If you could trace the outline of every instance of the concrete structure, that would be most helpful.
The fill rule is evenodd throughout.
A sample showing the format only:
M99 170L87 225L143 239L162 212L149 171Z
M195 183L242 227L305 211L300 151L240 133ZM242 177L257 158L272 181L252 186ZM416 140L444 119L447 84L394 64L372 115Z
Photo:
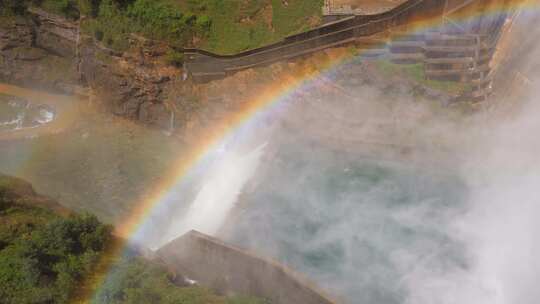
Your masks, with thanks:
M389 43L389 47L392 61L399 63L424 63L426 77L432 80L453 81L465 83L468 89L460 98L475 101L483 101L491 94L493 77L491 64L497 44L505 26L510 23L516 9L510 5L515 1L501 0L493 0L489 1L473 0L462 1L454 0L447 0L445 4L439 24L427 30L410 34L411 30L406 28L394 29L396 38Z
M239 248L226 244L219 240L195 231L191 231L159 249L155 254L156 258L174 272L199 282L203 285L211 288L222 294L239 294L256 296L270 300L272 304L329 304L337 303L321 293L315 286L285 267L275 262L255 255Z
M306 32L288 37L277 43L231 56L222 56L195 49L184 50L186 55L185 69L197 80L206 81L223 77L234 72L278 61L287 60L324 49L349 44L355 44L361 48L384 49L388 43L392 60L399 63L424 62L426 74L429 79L466 82L471 89L463 95L464 99L485 100L491 91L491 72L490 63L501 32L504 25L513 13L512 6L519 0L409 0L384 13L369 15L338 16L337 20Z

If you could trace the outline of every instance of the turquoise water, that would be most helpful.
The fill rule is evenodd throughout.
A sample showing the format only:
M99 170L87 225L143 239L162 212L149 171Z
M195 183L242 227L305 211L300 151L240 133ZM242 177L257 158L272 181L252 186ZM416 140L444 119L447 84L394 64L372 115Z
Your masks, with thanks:
M384 304L405 303L409 292L407 278L419 264L441 270L467 268L466 257L459 241L455 240L450 232L449 223L463 212L463 202L467 193L465 185L451 172L435 172L422 166L406 163L358 159L353 155L334 151L296 139L279 145L279 149L265 167L260 169L255 185L245 191L241 199L239 210L233 219L232 232L227 236L230 241L265 255L271 256L303 274L337 297L343 297L347 303L371 303Z

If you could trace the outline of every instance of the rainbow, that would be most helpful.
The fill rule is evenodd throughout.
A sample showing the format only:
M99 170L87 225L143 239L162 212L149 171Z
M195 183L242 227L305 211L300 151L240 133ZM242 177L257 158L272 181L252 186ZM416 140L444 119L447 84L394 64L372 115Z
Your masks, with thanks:
M212 130L204 131L197 136L202 139L194 144L189 152L184 155L171 165L171 169L162 179L136 206L132 213L116 227L115 234L127 240L134 238L151 215L166 199L167 195L193 170L206 158L220 147L222 142L229 136L233 135L260 118L274 112L280 104L285 103L294 93L317 86L317 77L331 75L332 71L352 61L356 56L345 50L333 52L332 58L327 58L315 68L305 68L295 74L281 75L280 79L275 81L261 92L256 92L257 96L252 96L242 109L228 117L224 117L213 126ZM478 14L458 15L455 20L466 21L479 16L495 15L505 11L508 7L493 6ZM106 277L110 269L111 263L109 258L109 263L104 268L98 279L91 283L90 294L86 295L87 300L91 299L104 283ZM430 21L418 22L414 28L410 28L411 33L424 31L434 27L434 22ZM515 4L515 8L528 9L538 9L538 4L534 1L510 1ZM125 248L124 243L114 247L110 255L114 257L121 256Z

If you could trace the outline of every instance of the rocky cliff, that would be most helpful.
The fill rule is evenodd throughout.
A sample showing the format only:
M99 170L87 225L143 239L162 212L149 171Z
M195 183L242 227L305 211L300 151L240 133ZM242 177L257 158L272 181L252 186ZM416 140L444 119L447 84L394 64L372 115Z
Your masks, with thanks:
M77 83L76 67L74 63L74 51L69 52L65 47L70 44L58 37L56 43L52 40L47 43L42 43L46 40L37 19L17 17L15 18L3 18L0 22L0 81L21 85L38 87L56 91L70 92Z
M104 47L90 37L81 34L78 22L54 15L38 9L31 9L26 17L3 17L0 21L0 82L38 88L56 92L70 94L84 92L89 92L92 101L97 101L115 114L134 120L139 120L163 129L169 129L173 115L165 103L167 87L171 79L182 74L179 70L166 65L160 58L165 54L167 47L139 37L134 36L130 43L131 47L129 52L119 53Z

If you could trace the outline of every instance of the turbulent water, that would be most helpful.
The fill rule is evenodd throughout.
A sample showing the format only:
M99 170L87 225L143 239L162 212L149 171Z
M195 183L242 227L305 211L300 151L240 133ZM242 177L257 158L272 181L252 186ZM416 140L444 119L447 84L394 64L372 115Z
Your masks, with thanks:
M55 119L55 110L50 106L39 104L33 104L23 99L12 97L3 97L0 101L0 131L10 131L37 127L50 122Z
M242 195L241 209L231 220L233 229L228 234L229 240L237 244L272 256L311 278L334 294L346 298L348 303L403 303L407 295L407 281L419 264L434 263L442 267L455 268L465 267L465 259L460 249L462 245L447 233L448 221L462 212L466 188L460 180L450 172L441 173L412 165L363 159L355 160L323 147L311 147L309 155L305 153L305 147L298 141L294 144L282 145L257 178L257 185Z
M439 273L456 273L468 268L469 258L463 242L452 234L454 221L464 214L469 190L450 157L441 158L439 146L434 148L441 138L428 133L439 128L452 128L444 116L438 117L399 90L380 91L362 82L363 64L356 63L340 69L331 86L323 84L285 100L279 112L273 114L270 126L262 129L249 124L247 130L230 142L197 174L192 175L166 199L166 207L149 221L143 240L160 240L155 247L192 229L219 236L232 243L277 260L308 277L336 298L343 298L345 303L369 303L388 304L407 303L417 295L418 278L426 268ZM338 86L346 87L352 74L358 81L345 96ZM399 125L394 122L397 115L404 117ZM415 120L421 121L426 128L421 130ZM395 103L394 98L401 98L403 103Z
M540 211L538 195L540 145L535 135L540 129L537 104L524 101L524 111L516 109L514 117L503 116L490 120L482 112L459 119L452 118L451 109L438 112L427 100L415 100L403 87L377 88L362 83L358 66L342 67L335 78L321 80L314 89L293 96L269 136L254 136L244 141L253 147L253 137L268 143L253 176L242 179L245 183L235 187L236 207L217 234L228 241L278 260L309 278L344 303L411 304L454 304L461 303L490 304L537 303L540 293L535 287L540 277L540 264L536 258L540 252L540 227L535 220ZM211 188L212 180L203 177L198 188L214 193L214 205L219 207L227 183ZM229 176L252 171L243 167L228 169L216 175ZM169 217L181 222L186 212L172 213ZM181 202L194 210L197 200L187 199ZM213 221L214 216L200 217L200 222ZM354 86L348 86L348 79L358 79Z

